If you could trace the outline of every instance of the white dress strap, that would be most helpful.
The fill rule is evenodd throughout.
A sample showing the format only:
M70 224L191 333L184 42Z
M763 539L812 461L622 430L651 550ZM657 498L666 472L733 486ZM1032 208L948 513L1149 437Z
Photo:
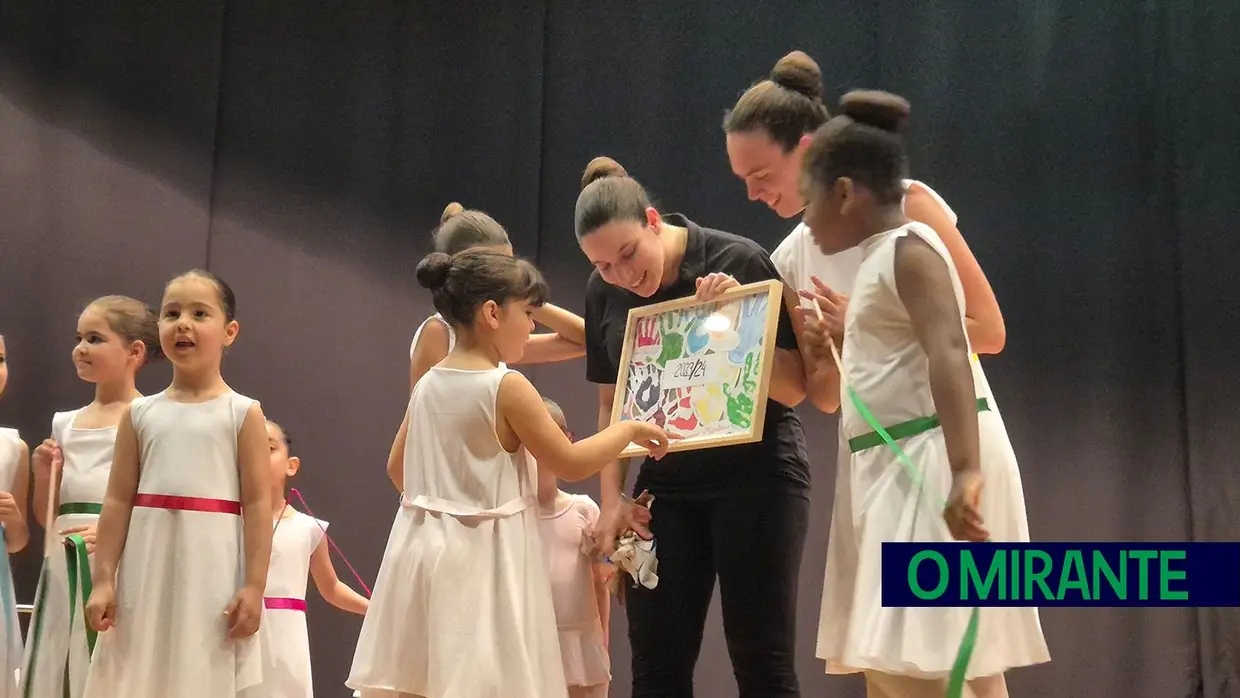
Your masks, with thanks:
M925 190L941 207L950 219L953 225L958 224L958 218L956 213L936 191L923 182L917 180L907 179L903 182L906 194L911 185L915 185ZM902 210L904 205L902 201Z
M455 344L455 333L451 325L444 319L440 313L435 313L424 320L418 327L411 342L410 349L410 358L412 359L422 332L429 321L435 320L443 324L447 331L448 335L448 351L451 352Z
M66 440L68 432L81 408L66 412L56 412L52 420L51 435L62 447Z

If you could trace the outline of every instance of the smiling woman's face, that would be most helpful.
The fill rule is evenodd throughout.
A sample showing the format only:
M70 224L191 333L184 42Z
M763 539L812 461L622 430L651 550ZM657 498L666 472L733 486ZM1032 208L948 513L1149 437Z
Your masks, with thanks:
M661 222L657 214L650 209L647 216L655 220L644 225L632 219L616 220L605 224L586 235L579 241L580 247L608 284L624 288L642 297L649 297L655 294L661 286L665 257L665 250L658 232Z
M734 174L745 183L749 200L762 202L778 215L784 218L793 218L803 210L803 203L798 188L802 161L809 139L804 137L797 147L787 152L762 129L748 132L729 133L726 138L729 161Z

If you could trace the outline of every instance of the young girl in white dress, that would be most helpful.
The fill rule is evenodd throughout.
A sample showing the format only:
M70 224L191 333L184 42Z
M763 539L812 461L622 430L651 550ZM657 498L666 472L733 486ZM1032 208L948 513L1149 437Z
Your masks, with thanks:
M490 216L478 210L467 210L455 201L446 207L441 217L441 223L433 235L435 251L453 255L469 249L483 250L513 256L513 249L506 230ZM584 356L585 331L583 318L569 311L547 303L535 309L533 319L553 332L531 334L521 355L513 364L534 364L560 362ZM444 359L454 348L456 339L454 329L437 311L421 323L415 332L410 347L410 390L430 368ZM402 474L399 469L388 474L399 491L403 488Z
M23 651L22 641L9 559L10 555L24 549L28 541L26 508L29 473L29 449L15 428L0 427L0 489L0 524L6 549L0 561L0 632L0 698L15 698L19 695L18 684ZM4 393L8 378L7 348L4 337L0 334L0 396Z
M416 383L390 458L404 464L405 488L400 509L393 524L347 684L366 698L393 696L432 698L566 698L567 690L559 652L554 608L538 530L536 479L528 453L543 467L566 479L580 480L600 470L633 441L661 457L666 451L668 434L656 426L626 420L576 444L569 441L551 418L536 389L522 374L500 366L520 358L532 330L534 312L547 298L547 286L538 270L527 262L492 252L471 250L453 256L433 252L417 266L418 282L432 290L434 306L452 326L458 340L452 352Z
M881 602L881 544L885 541L945 542L953 540L1022 542L1030 540L1017 461L1001 420L990 410L987 387L975 379L965 321L963 288L951 256L932 227L908 220L902 210L905 157L900 132L908 114L908 103L892 94L856 91L843 98L842 113L821 128L805 156L806 224L825 255L859 246L862 257L845 318L842 352L843 378L886 430L936 415L939 426L900 429L899 444L926 482L910 476L848 397L842 400L842 425L851 451L851 476L844 496L852 502L851 530L837 532L856 543L856 565L827 567L827 585L851 578L851 604L840 613L823 617L819 637L838 636L826 658L828 673L864 672L870 697L942 696L971 608L885 608ZM968 690L980 698L1006 697L1005 670L1050 661L1036 608L988 608L981 610L978 641L966 674ZM819 361L833 363L826 324L806 322L812 350ZM806 293L826 309L830 299ZM947 495L946 511L936 497Z
M34 519L47 530L49 555L45 560L35 598L22 673L25 698L81 698L97 634L87 624L85 605L90 589L90 561L96 545L96 527L112 465L117 428L122 413L139 394L134 379L141 367L162 357L156 313L144 303L125 296L105 296L90 303L79 316L72 358L79 378L95 386L94 400L83 408L54 414L50 436L33 451ZM56 516L52 522L46 521L49 509Z
M548 568L559 636L560 650L570 698L606 698L610 684L609 633L610 603L607 580L613 570L610 565L597 559L593 535L601 509L588 495L567 493L561 490L555 473L540 466L537 470L540 525L545 561ZM570 441L573 437L561 408L553 401L545 399L544 403L556 424Z
M227 285L210 272L196 270L173 279L164 290L159 325L161 347L173 366L173 381L162 393L133 399L118 423L114 459L98 528L96 558L87 615L100 634L84 693L85 698L172 698L206 696L217 698L261 695L262 655L257 636L270 555L272 521L269 454L264 417L257 401L231 391L219 372L224 350L236 340L235 297Z
M300 459L290 455L291 442L284 428L268 419L266 429L269 447L272 484L273 535L271 559L264 599L265 615L260 631L263 640L264 662L264 698L313 698L311 661L306 614L306 596L307 578L311 575L320 594L330 605L364 616L369 601L339 580L330 557L325 537L328 523L299 512L289 505L285 494L287 479L296 475L300 467Z

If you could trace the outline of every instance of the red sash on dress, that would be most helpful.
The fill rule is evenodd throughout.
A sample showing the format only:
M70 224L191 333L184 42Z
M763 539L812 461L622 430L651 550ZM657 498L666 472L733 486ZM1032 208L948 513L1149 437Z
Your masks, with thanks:
M242 509L240 502L236 501L219 499L140 493L134 497L133 506L173 510L196 511L211 513L219 513L241 515Z

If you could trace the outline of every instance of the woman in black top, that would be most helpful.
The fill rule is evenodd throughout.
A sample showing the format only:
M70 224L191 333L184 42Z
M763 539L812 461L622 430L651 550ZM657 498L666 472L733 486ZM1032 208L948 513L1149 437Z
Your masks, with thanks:
M715 581L719 581L726 639L741 698L770 698L799 695L794 658L797 582L808 518L809 466L801 425L792 408L805 397L802 357L786 308L781 308L763 439L757 443L669 454L660 461L644 460L634 491L648 490L655 497L648 531L637 521L619 493L624 479L620 462L605 467L601 475L602 514L598 534L610 554L616 537L626 525L656 539L660 581L654 590L628 585L626 596L634 697L693 696L693 675ZM766 253L752 240L699 226L680 215L661 216L651 205L641 185L609 158L596 158L587 168L576 207L575 228L580 247L595 267L586 289L585 331L588 381L599 384L599 426L606 427L610 419L628 312L632 308L693 295L705 301L736 285L781 278Z

